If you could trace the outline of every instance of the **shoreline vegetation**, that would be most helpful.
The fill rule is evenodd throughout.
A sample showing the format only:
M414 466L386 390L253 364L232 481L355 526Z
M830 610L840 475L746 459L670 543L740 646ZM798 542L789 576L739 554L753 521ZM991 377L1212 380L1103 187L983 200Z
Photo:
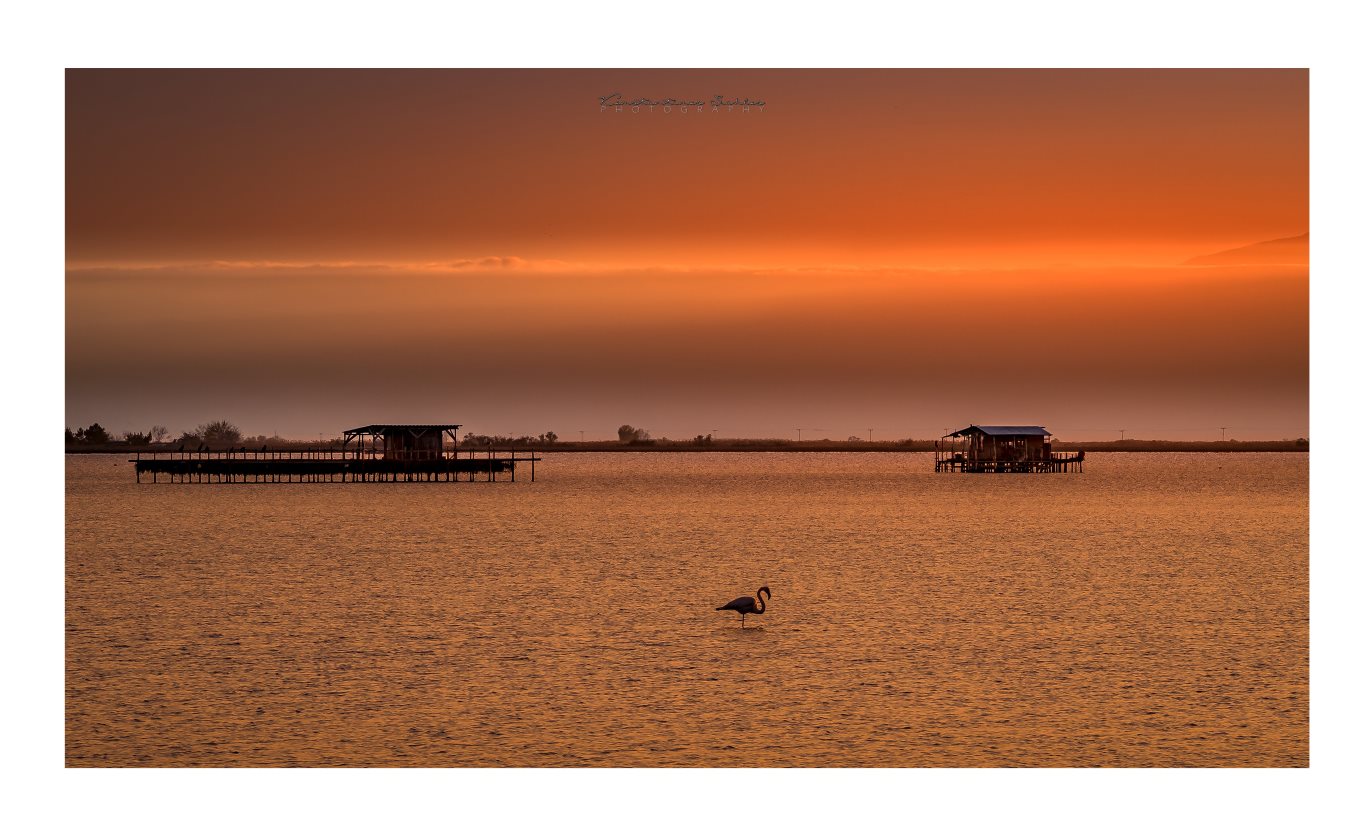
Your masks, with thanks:
M625 424L618 428L616 440L565 441L554 430L535 435L510 436L467 433L456 443L444 440L444 450L467 451L474 455L491 451L581 452L934 452L935 439L865 440L851 435L847 440L764 438L728 438L702 434L683 439L653 438L648 430ZM146 432L128 431L116 437L97 422L74 431L68 426L65 433L65 453L120 453L153 452L192 453L228 451L247 453L295 452L338 452L344 450L343 437L296 440L276 436L246 435L231 421L220 419L177 435L157 424ZM1310 450L1307 438L1256 441L1227 439L1212 441L1141 440L1126 438L1114 441L1076 442L1054 439L1051 449L1061 452L1297 452Z
M518 450L545 453L610 452L716 453L725 452L832 452L931 453L934 449L934 440L860 441L764 439L714 439L607 441L548 441L535 438L510 438L498 437L489 442L462 442L455 449L480 454L489 450L502 451ZM1308 440L1226 441L1125 440L1090 442L1055 441L1053 451L1099 453L1124 452L1308 452ZM305 451L342 451L342 440L297 441L274 438L266 442L245 438L237 442L192 443L111 441L102 443L67 443L65 449L66 454L177 452L244 450L248 452Z

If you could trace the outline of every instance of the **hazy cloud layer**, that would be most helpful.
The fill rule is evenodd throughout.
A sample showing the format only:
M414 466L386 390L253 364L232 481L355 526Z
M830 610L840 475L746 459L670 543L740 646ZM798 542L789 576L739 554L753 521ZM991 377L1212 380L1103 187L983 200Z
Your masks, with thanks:
M793 436L795 426L842 438L875 426L879 437L928 436L956 422L1043 422L1066 436L1105 438L1121 427L1138 436L1206 437L1219 425L1238 426L1237 436L1302 437L1308 430L1308 285L1306 269L1187 268L1091 270L756 272L729 271L564 273L522 269L233 268L78 270L68 275L67 414L72 425L98 420L117 429L159 423L182 428L224 416L254 433L328 434L360 420L454 420L485 431L555 431L607 437L624 421L675 437L718 429L729 434Z

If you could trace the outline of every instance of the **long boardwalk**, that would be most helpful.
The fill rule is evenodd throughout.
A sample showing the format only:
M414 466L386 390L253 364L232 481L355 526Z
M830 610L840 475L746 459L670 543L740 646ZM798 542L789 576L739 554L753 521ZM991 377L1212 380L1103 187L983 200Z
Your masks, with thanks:
M151 482L192 483L455 482L494 482L508 472L510 481L514 482L517 463L528 462L530 483L536 479L535 463L543 459L529 454L520 457L512 448L508 453L489 450L483 452L469 451L466 457L458 452L447 452L427 458L399 459L352 451L252 451L238 449L225 451L171 452L139 452L130 462L135 463L135 480L141 484L144 474L151 474Z
M945 457L939 456L935 461L935 471L942 472L957 471L971 473L1047 473L1080 472L1083 468L1084 450L1075 452L1050 452L1050 457L1039 460L990 460L968 459L964 454L952 454Z

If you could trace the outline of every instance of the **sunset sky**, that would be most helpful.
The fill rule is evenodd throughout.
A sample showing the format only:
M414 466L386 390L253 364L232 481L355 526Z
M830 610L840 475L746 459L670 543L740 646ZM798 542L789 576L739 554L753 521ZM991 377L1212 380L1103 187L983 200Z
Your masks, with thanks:
M662 435L825 436L929 437L970 422L1044 424L1065 439L1170 438L1274 438L1308 436L1308 265L1181 266L1190 257L1308 232L1308 74L1305 70L897 71L342 71L69 71L67 78L67 421L73 427L97 421L116 431L165 424L177 432L223 417L252 433L310 437L376 421L457 421L472 430L607 438L625 421ZM767 102L749 111L602 111L601 96L662 99L748 98Z

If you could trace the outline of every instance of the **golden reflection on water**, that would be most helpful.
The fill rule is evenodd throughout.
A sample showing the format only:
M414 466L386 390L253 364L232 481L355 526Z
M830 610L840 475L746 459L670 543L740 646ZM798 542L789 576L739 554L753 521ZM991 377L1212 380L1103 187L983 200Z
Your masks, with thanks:
M548 454L535 483L138 485L123 458L99 455L67 458L66 752L70 766L1308 766L1308 458L1306 454L1098 454L1072 475L933 475L930 454L776 454ZM764 584L775 592L765 614L739 629L738 615L713 609Z

